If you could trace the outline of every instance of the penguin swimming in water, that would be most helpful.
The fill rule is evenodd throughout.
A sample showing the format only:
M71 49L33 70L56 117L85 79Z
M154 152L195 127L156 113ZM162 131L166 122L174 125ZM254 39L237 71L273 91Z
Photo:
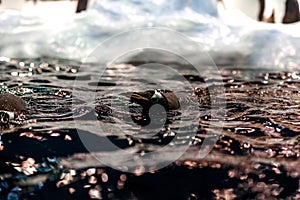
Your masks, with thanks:
M149 114L150 108L156 104L160 104L165 110L167 112L180 109L180 104L178 99L174 92L167 90L160 90L156 89L158 90L149 90L142 92L135 92L131 94L130 101L133 103L139 104L142 108L142 117L137 117L137 118L132 116L133 121L134 121L138 124L144 126L149 124L151 120Z
M15 119L19 118L20 116L26 112L27 108L26 102L24 100L17 96L10 93L2 93L4 94L0 94L0 121L1 127L8 127L9 125L9 121Z
M144 114L145 113L147 113L151 106L155 104L160 104L164 107L166 111L175 110L179 109L180 105L178 99L175 94L171 91L167 90L148 90L144 92L134 92L131 96L130 100L133 102L137 103L142 106Z

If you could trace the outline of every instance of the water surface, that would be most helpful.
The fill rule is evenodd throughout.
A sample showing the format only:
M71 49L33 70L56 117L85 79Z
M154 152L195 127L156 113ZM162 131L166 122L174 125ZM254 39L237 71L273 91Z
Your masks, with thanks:
M13 59L1 62L1 92L8 91L19 96L28 103L28 122L13 123L10 129L3 130L1 137L2 145L0 153L1 179L1 196L13 195L12 189L18 186L23 197L27 199L47 199L62 197L66 199L88 199L99 195L106 199L164 199L168 198L183 199L216 199L221 198L232 199L236 198L261 199L296 198L299 194L299 83L300 76L297 70L287 72L267 69L253 70L245 66L225 66L219 67L223 80L214 79L213 74L208 77L201 76L191 68L172 63L190 85L184 88L181 95L194 95L198 100L199 112L189 113L192 119L196 118L198 123L196 132L178 132L180 126L189 126L189 120L182 121L183 116L169 114L170 125L156 134L140 133L136 123L118 120L133 113L123 105L129 105L130 92L138 90L138 85L145 85L145 80L135 76L140 74L136 70L139 66L131 64L119 64L107 70L108 74L102 76L101 81L95 72L99 66L91 64L87 67L75 61L50 58L40 58L38 59ZM224 124L217 141L209 155L204 158L198 156L204 137L214 137L214 130L218 129L212 125L209 110L211 103L207 86L211 84L219 84L222 80L226 91L226 114ZM170 157L187 144L191 147L176 161L161 169L154 165L138 166L133 162L119 156L116 149L106 149L101 145L107 138L119 148L128 149L142 156L149 151L154 151L172 142L175 144L161 153L162 157ZM136 167L133 173L126 173L102 164L92 156L82 141L82 135L92 139L99 145L95 150L128 167ZM96 94L95 109L86 104L85 97L91 91ZM92 123L99 123L106 135L99 134L93 129L86 128ZM172 74L165 73L165 78L168 84L182 84L177 80L172 80ZM176 141L172 141L175 134L180 134ZM152 173L142 173L152 167ZM157 87L157 85L149 82L148 86ZM76 77L81 84L74 84ZM117 77L123 74L123 80ZM131 109L138 111L138 106ZM191 89L192 93L185 93ZM75 89L81 91L75 93Z

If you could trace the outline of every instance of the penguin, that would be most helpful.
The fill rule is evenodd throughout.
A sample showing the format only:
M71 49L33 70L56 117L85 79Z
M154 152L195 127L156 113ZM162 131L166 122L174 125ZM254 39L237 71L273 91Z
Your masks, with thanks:
M0 94L0 123L2 127L7 127L9 123L10 120L18 118L21 114L25 113L27 109L27 105L25 101L19 97L13 94L9 93L4 93Z
M283 19L283 23L293 23L299 21L300 21L300 19L299 4L298 0L288 0L286 1L285 14Z
M78 13L87 9L88 4L88 0L78 0L76 11L76 13Z
M143 113L147 113L151 106L155 104L159 104L163 106L164 107L166 111L174 110L178 110L180 108L180 104L177 97L172 91L166 90L148 90L144 92L134 92L131 96L130 98L131 102L134 102L142 106L143 110Z
M243 12L250 17L256 20L264 22L273 23L284 23L284 24L297 22L300 21L300 15L299 4L298 0L242 0L244 1L238 0L218 0L218 4L217 8L219 13L220 13L224 10L237 9Z
M165 111L167 112L180 109L180 104L178 99L176 95L172 91L168 90L160 90L156 89L158 90L149 90L142 92L133 92L130 98L131 103L135 103L139 104L142 108L141 115L143 116L132 116L133 121L138 124L144 126L148 125L151 121L149 114L149 111L152 106L156 104L159 104L164 107Z

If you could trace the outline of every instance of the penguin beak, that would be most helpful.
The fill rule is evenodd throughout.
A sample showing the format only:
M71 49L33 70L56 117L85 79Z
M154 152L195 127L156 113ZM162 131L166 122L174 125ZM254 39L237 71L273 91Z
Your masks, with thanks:
M148 100L147 98L142 96L142 95L135 93L131 95L131 100L134 101L144 101L149 102L149 98Z
M147 105L149 106L151 103L150 98L148 98L152 95L147 93L148 92L144 92L138 93L139 92L135 92L131 95L130 99L132 103L133 102L140 104L143 107Z

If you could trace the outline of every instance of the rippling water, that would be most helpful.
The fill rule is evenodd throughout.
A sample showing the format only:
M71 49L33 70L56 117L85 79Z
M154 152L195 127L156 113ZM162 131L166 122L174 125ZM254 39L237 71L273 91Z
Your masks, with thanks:
M300 199L300 194L300 156L299 135L300 103L299 42L299 22L290 25L268 24L253 21L241 13L227 13L221 18L217 13L214 0L170 1L157 1L146 3L139 1L111 1L101 0L94 3L90 10L54 23L37 16L7 11L0 12L0 93L9 92L20 96L28 105L26 120L18 121L12 120L8 129L2 129L0 137L0 199L183 199ZM181 44L177 37L169 37L160 32L147 37L154 45L164 43L184 56L200 62L203 66L200 74L188 63L183 63L177 57L161 54L147 58L142 52L131 60L120 60L107 68L105 62L110 52L134 45L144 40L134 35L128 35L134 42L111 42L109 51L105 48L98 54L104 58L100 62L82 62L101 42L120 32L145 27L164 27L180 32L193 39L201 48L200 52L185 43ZM141 107L129 101L132 92L166 88L176 92L182 106L180 110L167 112L166 122L163 127L144 129L131 119L142 120ZM207 51L218 66L219 72L211 69L202 55ZM159 67L142 65L152 61L165 65ZM210 149L210 143L214 146L207 156L203 157L202 149ZM134 157L122 153L121 149L134 153ZM148 158L149 152L160 152Z
M197 132L180 132L180 126L189 126L189 118L182 122L184 116L169 114L170 125L154 135L139 132L136 124L120 120L131 112L124 107L129 106L129 93L140 89L139 85L145 86L145 79L133 75L142 75L136 71L140 67L134 63L123 63L110 68L100 81L97 72L99 66L95 64L82 65L75 61L50 58L40 58L38 59L8 59L1 61L1 92L8 91L22 97L28 104L27 121L12 124L10 128L3 131L1 137L2 145L0 153L1 179L1 196L19 194L26 199L53 199L54 197L64 199L87 199L95 197L114 199L189 199L258 199L299 198L299 123L300 75L297 70L286 72L267 69L253 70L245 66L225 66L219 67L223 80L220 80L213 74L208 77L198 75L192 68L176 63L171 63L185 79L189 86L182 87L182 95L195 96L199 106L199 112L189 112L190 119L197 119ZM103 146L106 137L120 148L130 150L142 156L149 151L154 151L170 143L175 143L159 155L165 158L170 158L188 144L189 148L178 160L161 169L150 162L139 166L128 158L119 156L119 151ZM217 127L210 125L212 117L205 111L212 106L208 88L223 81L226 93L226 115L220 136L215 131ZM107 156L126 167L134 167L134 173L123 172L103 165L91 155L82 140L82 135L96 141L100 147L93 150L100 152L102 156ZM199 151L205 137L218 137L217 141L209 155L200 159ZM91 108L85 99L91 92L96 94L95 102L96 108ZM182 84L178 79L172 80L173 73L166 73L163 80L168 80L167 84ZM105 134L100 134L94 129L89 128L92 123L99 123ZM151 88L158 86L150 82L146 86ZM174 134L180 134L176 141L172 141ZM142 173L150 169L150 173ZM123 80L118 77L123 74ZM73 85L76 78L77 84Z

